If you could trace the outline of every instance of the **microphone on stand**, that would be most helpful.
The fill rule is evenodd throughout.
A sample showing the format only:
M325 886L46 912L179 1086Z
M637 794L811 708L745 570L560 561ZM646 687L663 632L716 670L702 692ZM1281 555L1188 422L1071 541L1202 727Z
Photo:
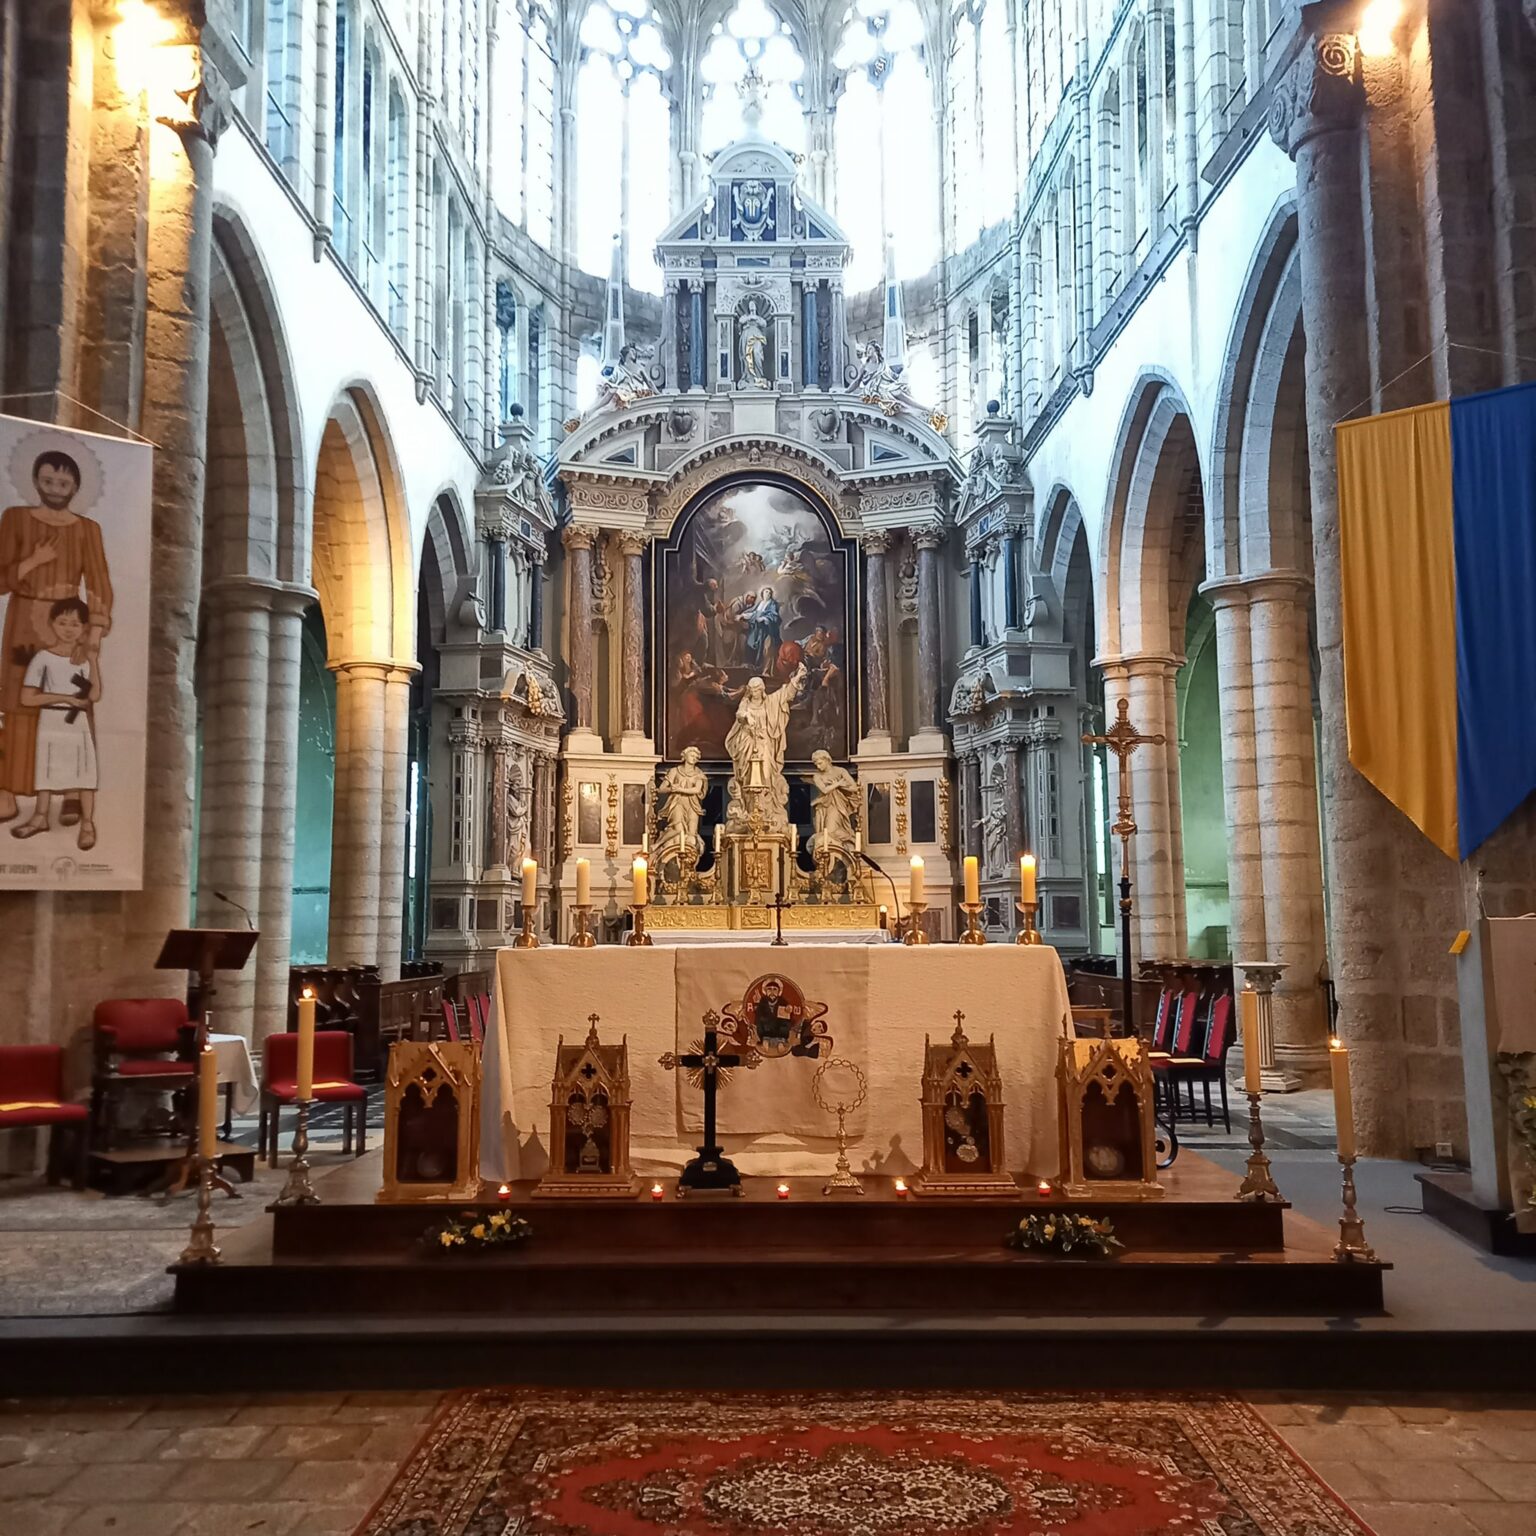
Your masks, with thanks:
M256 929L250 913L244 906L228 897L225 893L215 889L210 889L210 893L213 897L240 912L245 919L249 931L255 932Z
M893 931L899 934L901 922L900 902L895 882L888 872L861 847L858 851L860 859L884 878L891 888L896 929ZM888 934L894 930L888 929Z

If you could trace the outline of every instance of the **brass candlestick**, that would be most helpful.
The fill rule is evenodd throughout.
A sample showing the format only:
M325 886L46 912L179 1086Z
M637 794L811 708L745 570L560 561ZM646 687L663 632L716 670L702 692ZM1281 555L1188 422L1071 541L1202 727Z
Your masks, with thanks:
M211 1160L198 1156L196 1160L198 1168L198 1188L196 1212L191 1227L189 1243L181 1253L180 1262L186 1265L213 1265L221 1262L221 1252L214 1242L214 1225L211 1215L211 1202L213 1186L213 1165Z
M903 945L928 945L930 940L922 925L922 915L927 909L927 902L909 902L902 940Z
M1019 945L1036 946L1044 943L1035 925L1039 902L1016 902L1016 907L1023 917L1024 926L1016 936L1015 943Z
M967 917L967 928L965 933L960 936L959 943L966 945L985 945L988 941L980 926L979 917L982 910L982 903L961 902L961 906Z
M653 940L645 931L645 914L646 908L642 906L631 906L632 929L625 941L626 946L637 947L653 947Z
M522 909L522 931L514 941L512 947L526 949L539 947L539 940L534 931L535 907L524 902Z
M1279 1203L1283 1198L1272 1178L1270 1161L1263 1151L1264 1139L1260 1106L1262 1094L1249 1092L1248 1097L1250 1110L1249 1129L1249 1142L1252 1149L1248 1160L1246 1174L1237 1194L1237 1199L1255 1203Z
M576 932L568 942L568 947L595 947L596 940L587 929L593 907L589 904L572 906L576 924Z
M1365 1241L1363 1221L1358 1214L1353 1169L1356 1157L1339 1157L1342 1168L1342 1198L1343 1208L1340 1219L1340 1239L1334 1250L1334 1260L1341 1263L1354 1262L1377 1263L1375 1252Z
M297 1105L298 1115L293 1142L293 1161L283 1189L275 1202L279 1205L312 1205L321 1203L311 1183L308 1157L308 1122L311 1100L300 1100Z

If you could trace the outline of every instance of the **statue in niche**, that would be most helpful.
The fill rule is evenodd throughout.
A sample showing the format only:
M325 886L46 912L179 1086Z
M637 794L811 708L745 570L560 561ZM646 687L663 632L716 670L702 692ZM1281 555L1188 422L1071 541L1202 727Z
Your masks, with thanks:
M741 340L742 381L746 386L766 389L771 387L767 366L767 331L756 300L751 299L739 321Z
M818 792L812 802L814 830L807 848L814 859L824 852L830 854L854 850L860 794L858 784L846 770L834 762L827 751L819 749L812 754L813 772L806 777Z
M733 767L727 819L736 823L746 819L749 794L765 796L769 827L778 828L785 824L789 788L783 770L790 710L808 675L803 662L783 686L770 695L762 676L753 676L747 683L733 723L724 742Z
M1008 863L1008 829L1006 808L1000 803L995 803L974 825L982 832L983 862L989 874L996 874L1005 871Z
M701 754L698 748L690 746L684 749L680 763L668 770L658 785L658 792L666 797L663 813L664 825L657 851L658 863L665 857L691 847L697 856L703 852L703 842L697 833L709 784L707 776L699 767Z
M506 789L506 812L507 844L504 862L510 867L519 863L529 852L532 791L526 766L518 757L509 762Z

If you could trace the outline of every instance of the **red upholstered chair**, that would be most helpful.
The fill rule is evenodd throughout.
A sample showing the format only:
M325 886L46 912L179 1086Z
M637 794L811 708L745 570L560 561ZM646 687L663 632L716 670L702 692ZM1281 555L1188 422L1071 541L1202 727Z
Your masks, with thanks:
M489 1019L489 996L485 994L477 994L471 993L466 1000L466 1012L470 1036L477 1046L483 1044L484 1035Z
M195 1073L196 1031L184 1002L178 999L116 999L99 1002L93 1013L93 1068L91 1113L92 1141L103 1147L114 1146L117 1132L115 1110L130 1091L183 1095ZM174 1135L184 1128L169 1122L163 1130Z
M441 1001L441 1010L446 1033L446 1039L450 1042L457 1043L460 1039L460 1029L455 1002L445 997Z
M1199 993L1168 988L1161 995L1149 1059L1154 1075L1155 1092L1162 1101L1169 1122L1179 1119L1182 1111L1178 1096L1179 1080L1173 1070L1175 1060L1192 1055L1199 1000Z
M366 1151L367 1091L353 1080L353 1040L347 1031L317 1031L314 1038L312 1096L317 1103L339 1103L344 1106L343 1153L352 1152L355 1126L357 1157ZM297 1033L269 1034L263 1048L258 1144L264 1151L270 1167L277 1165L281 1107L297 1103Z
M1173 1057L1168 1068L1175 1096L1180 1086L1188 1087L1188 1117L1193 1120L1196 1114L1194 1091L1197 1084L1203 1088L1205 1123L1214 1126L1214 1111L1211 1094L1213 1084L1219 1085L1224 1128L1229 1134L1231 1129L1226 1070L1226 1057L1234 1038L1233 1021L1233 997L1229 992L1216 993L1203 1002L1200 1012L1202 1025L1198 1053Z
M63 1084L63 1048L56 1045L18 1045L0 1047L0 1131L41 1126L51 1126L47 1167L48 1183L59 1184L65 1162L64 1146L67 1141L72 1145L71 1181L77 1190L85 1185L89 1144L89 1112L86 1106L65 1099Z

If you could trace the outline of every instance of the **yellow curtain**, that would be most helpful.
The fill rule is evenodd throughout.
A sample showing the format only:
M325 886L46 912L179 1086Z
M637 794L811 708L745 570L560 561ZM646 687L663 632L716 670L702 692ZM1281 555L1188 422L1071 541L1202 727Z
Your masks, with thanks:
M1438 404L1341 425L1337 430L1343 608L1343 641L1349 752L1353 765L1449 856L1457 858L1456 640L1450 406Z

